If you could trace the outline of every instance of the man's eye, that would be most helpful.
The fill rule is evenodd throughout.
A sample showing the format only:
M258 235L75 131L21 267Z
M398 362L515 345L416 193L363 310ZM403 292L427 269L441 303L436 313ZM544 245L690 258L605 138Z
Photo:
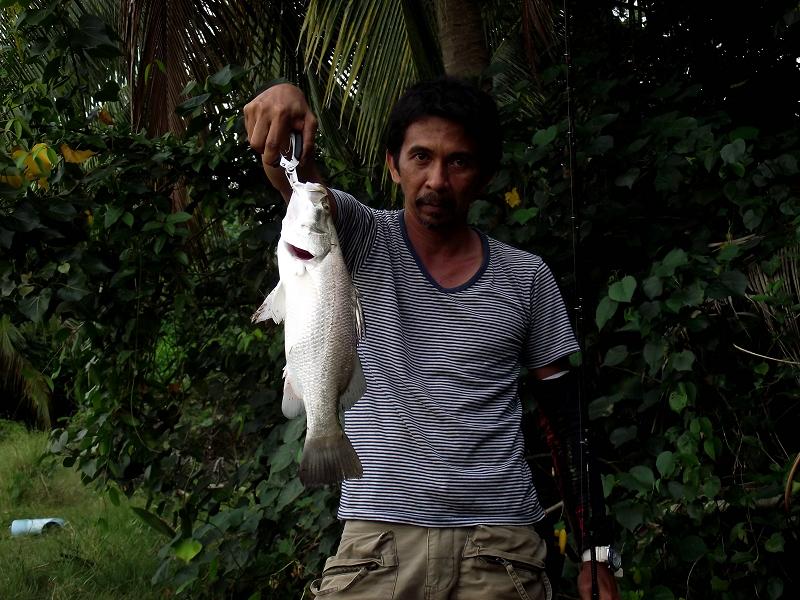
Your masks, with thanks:
M412 155L412 159L416 161L425 161L427 158L427 154L426 154L422 152L419 152Z

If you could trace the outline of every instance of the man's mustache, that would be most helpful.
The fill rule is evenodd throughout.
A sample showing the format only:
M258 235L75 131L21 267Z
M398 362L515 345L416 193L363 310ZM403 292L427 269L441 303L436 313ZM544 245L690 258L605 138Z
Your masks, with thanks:
M448 207L454 204L452 196L440 194L436 192L428 192L418 197L416 201L417 205L428 205L442 207Z

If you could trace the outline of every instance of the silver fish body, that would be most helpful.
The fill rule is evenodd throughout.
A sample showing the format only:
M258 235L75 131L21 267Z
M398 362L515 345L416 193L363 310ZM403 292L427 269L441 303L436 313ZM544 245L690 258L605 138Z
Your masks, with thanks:
M328 484L362 476L362 465L339 422L339 407L348 408L361 397L365 388L364 376L356 350L357 341L363 336L363 316L357 292L343 259L324 187L314 183L294 183L292 197L283 221L277 253L280 281L253 316L254 323L272 318L276 323L284 322L286 366L284 372L283 413L290 418L306 413L307 429L299 476L306 487Z

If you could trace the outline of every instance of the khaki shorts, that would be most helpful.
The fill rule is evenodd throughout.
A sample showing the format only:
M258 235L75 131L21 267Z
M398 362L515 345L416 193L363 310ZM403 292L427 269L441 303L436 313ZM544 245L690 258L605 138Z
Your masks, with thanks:
M325 599L366 600L551 600L552 594L550 583L544 571L545 545L532 526L484 526L448 528L430 528L370 521L346 521L337 554L326 561L322 577L311 583L312 596Z

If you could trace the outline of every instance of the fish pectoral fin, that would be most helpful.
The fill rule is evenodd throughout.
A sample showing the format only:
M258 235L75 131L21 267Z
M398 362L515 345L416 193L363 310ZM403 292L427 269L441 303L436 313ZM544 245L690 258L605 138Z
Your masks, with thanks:
M366 383L361 364L357 354L353 360L352 370L352 374L347 387L341 395L339 399L341 407L345 410L350 409L363 395L366 390Z
M271 291L262 304L251 317L252 322L257 323L271 318L275 323L279 323L283 321L286 313L285 300L285 293L282 283L279 281L275 288Z
M305 413L305 408L303 399L292 384L291 378L286 373L284 369L284 386L282 404L282 412L287 418L292 419Z
M365 337L365 324L362 306L357 288L355 286L351 286L352 291L351 294L352 303L355 317L354 319L356 331L356 339L359 341Z

